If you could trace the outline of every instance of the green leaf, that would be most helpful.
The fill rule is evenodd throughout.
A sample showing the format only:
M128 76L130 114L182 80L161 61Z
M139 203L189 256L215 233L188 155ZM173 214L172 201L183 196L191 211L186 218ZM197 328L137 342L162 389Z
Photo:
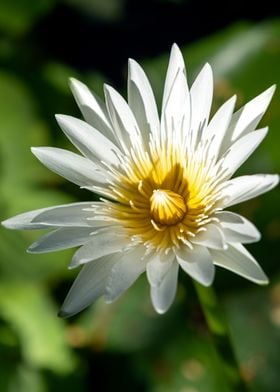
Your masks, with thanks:
M4 377L9 376L9 381L6 387L5 392L47 392L44 380L42 376L36 369L28 367L22 364L15 367L14 366L7 369L7 373L4 373Z
M79 317L77 324L78 328L81 328L87 336L88 343L98 347L99 346L112 350L124 352L128 352L141 349L148 346L159 332L164 326L162 317L156 314L151 305L146 277L142 276L119 300L114 303L109 305L101 300ZM113 322L108 321L113 319Z
M30 231L19 232L15 231L10 231L0 226L1 241L0 242L0 267L1 277L0 284L11 281L22 282L44 282L52 280L52 282L56 281L64 277L73 275L73 272L67 271L67 266L73 251L69 250L59 252L51 254L30 254L26 252L27 247L37 238L39 237L39 233Z
M9 323L16 332L19 337L22 350L22 354L26 363L30 366L52 370L57 373L65 373L73 371L75 364L74 357L67 345L63 321L56 316L56 309L51 299L42 286L20 282L14 283L1 284L0 289L0 308L2 317Z
M1 179L0 188L0 198L1 220L13 215L38 208L67 203L71 198L53 188L52 182L60 179L40 164L31 153L30 146L35 145L49 145L48 129L44 123L39 119L33 97L25 85L13 75L2 71L0 75L0 121L1 125L0 140L0 153L1 157L0 168ZM66 260L69 256L68 252L54 254L33 256L26 254L26 249L38 236L38 232L11 232L1 228L0 255L0 267L2 274L2 279L39 280L58 277L66 273ZM45 189L41 185L45 182Z
M0 5L0 28L10 34L16 35L20 35L26 32L37 20L37 19L50 10L52 5L55 2L52 0L38 0L34 1L30 0L15 0L11 1L7 0L1 0Z
M279 355L280 335L280 291L279 276L277 276L277 283L268 288L256 288L250 291L235 293L227 297L224 302L228 318L234 344L239 360L244 378L250 383L252 391L257 392L266 391L277 392L279 388L279 373L280 359Z

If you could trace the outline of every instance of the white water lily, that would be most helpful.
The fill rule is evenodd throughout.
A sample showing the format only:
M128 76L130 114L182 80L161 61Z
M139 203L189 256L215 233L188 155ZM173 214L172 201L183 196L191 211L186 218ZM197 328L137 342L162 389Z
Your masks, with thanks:
M60 315L69 316L80 311L103 295L108 303L114 301L145 271L150 284L152 304L158 313L163 313L170 307L176 293L179 266L195 280L206 286L213 282L216 265L232 271L256 283L265 284L268 280L258 263L242 244L260 240L260 234L253 224L238 214L222 210L259 195L275 187L279 179L277 175L258 174L230 179L234 173L258 146L267 134L267 128L255 130L271 99L275 88L270 88L234 113L235 96L228 100L209 121L213 91L213 78L210 64L205 65L189 90L182 54L177 46L173 44L166 78L160 119L150 84L142 68L133 60L129 60L128 89L128 103L111 87L105 85L105 104L81 82L71 79L71 89L86 121L59 114L57 120L62 130L82 155L56 148L46 147L36 147L31 150L43 164L53 171L78 185L102 196L99 202L83 202L46 208L25 213L4 221L3 225L12 229L53 229L29 247L29 253L49 252L79 246L73 257L69 268L83 266L64 302Z

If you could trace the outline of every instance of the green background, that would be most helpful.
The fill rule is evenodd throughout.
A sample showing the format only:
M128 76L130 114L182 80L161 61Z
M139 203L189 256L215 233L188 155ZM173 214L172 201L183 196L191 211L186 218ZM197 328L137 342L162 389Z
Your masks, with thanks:
M224 379L214 346L208 332L191 280L185 274L181 274L176 299L170 311L162 316L155 314L150 302L148 285L145 277L141 278L122 298L112 305L105 305L103 300L71 319L64 320L57 318L57 312L77 272L66 270L72 251L66 251L43 255L26 254L26 248L39 236L39 232L21 232L9 231L0 227L0 392L90 391L221 392L225 391ZM99 59L95 65L92 53L88 60L80 63L40 48L40 38L35 38L41 23L51 31L53 15L56 11L57 2L50 0L1 0L0 5L0 220L28 210L81 200L92 200L95 196L66 182L43 167L30 152L30 146L52 145L58 147L72 148L59 130L53 118L55 111L79 116L68 86L68 76L78 77L102 96L102 82L111 82L125 94L126 76L127 70L118 63L116 81L114 77L114 54L106 53L111 62L103 66ZM280 341L279 188L270 193L236 207L237 211L253 221L263 234L261 242L248 246L270 278L270 286L260 287L226 271L218 268L214 286L226 314L242 374L252 392L279 391ZM201 66L207 61L214 67L215 91L214 110L234 93L238 94L238 107L274 83L280 84L280 19L267 19L257 22L235 20L198 39L181 39L180 45L187 63L189 80L193 80ZM73 25L66 26L67 30L79 28L83 18L89 24L102 24L109 29L106 37L99 36L98 41L115 41L109 26L121 24L125 17L124 2L115 0L100 1L69 0L60 5L61 25L63 30L63 12L71 12ZM278 90L261 125L270 125L270 131L266 139L251 158L242 167L240 174L280 172L280 95ZM135 47L132 54L119 50L127 57L135 53L139 62L143 65L151 81L159 104L171 45L162 43L156 53L144 54ZM179 9L182 1L173 1L171 6ZM83 46L83 42L64 43L69 46ZM161 7L169 1L157 1L157 6ZM168 42L173 40L171 28Z

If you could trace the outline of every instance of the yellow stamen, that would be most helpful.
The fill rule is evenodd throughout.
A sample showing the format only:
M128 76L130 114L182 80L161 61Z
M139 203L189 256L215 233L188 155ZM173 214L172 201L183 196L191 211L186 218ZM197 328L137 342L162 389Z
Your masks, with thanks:
M172 191L165 189L155 189L150 199L150 210L152 217L154 221L163 225L173 225L182 220L187 212L187 209L184 198L180 195Z

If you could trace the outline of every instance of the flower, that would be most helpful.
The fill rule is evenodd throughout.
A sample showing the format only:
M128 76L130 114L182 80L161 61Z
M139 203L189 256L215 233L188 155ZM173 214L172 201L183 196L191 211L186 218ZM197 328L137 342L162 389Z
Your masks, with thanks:
M128 104L112 87L105 85L105 104L83 84L75 79L70 80L72 91L86 121L59 114L57 120L62 130L82 155L56 148L46 147L32 148L32 152L48 168L78 185L102 196L98 202L83 202L46 208L25 213L4 221L3 225L12 229L53 229L28 248L31 253L49 252L79 246L72 259L69 268L83 266L68 294L60 312L60 316L70 316L80 311L103 295L108 303L114 301L145 271L150 284L152 304L158 313L163 313L169 308L175 297L179 266L195 280L206 286L212 285L216 265L232 271L256 283L265 284L268 280L258 263L242 244L260 240L260 234L254 225L242 216L224 209L259 195L275 187L279 180L277 175L259 174L230 178L258 146L267 134L267 128L255 130L272 97L275 87L270 88L233 114L236 97L229 98L209 121L213 90L213 78L210 64L205 64L189 91L183 57L178 47L173 45L165 82L161 116L160 120L151 86L142 68L133 60L129 60L128 91Z

